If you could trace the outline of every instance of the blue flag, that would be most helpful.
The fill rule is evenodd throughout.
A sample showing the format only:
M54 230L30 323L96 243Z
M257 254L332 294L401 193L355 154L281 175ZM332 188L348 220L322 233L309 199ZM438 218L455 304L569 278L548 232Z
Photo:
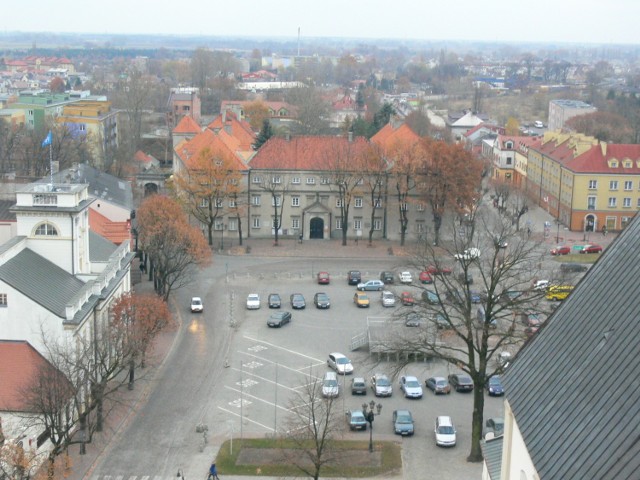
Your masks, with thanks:
M47 146L51 145L52 141L52 133L50 130L46 138L43 140L42 145L43 148Z

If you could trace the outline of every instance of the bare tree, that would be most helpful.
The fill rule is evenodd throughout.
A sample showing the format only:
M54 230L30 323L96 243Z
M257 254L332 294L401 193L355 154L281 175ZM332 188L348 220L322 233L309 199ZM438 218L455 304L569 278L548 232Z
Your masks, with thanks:
M285 439L291 442L296 448L283 450L283 455L288 456L286 460L297 467L303 474L316 480L320 478L322 468L329 462L334 459L337 453L333 445L334 438L341 430L341 416L334 398L324 398L322 394L322 379L315 376L311 370L305 381L292 398L289 410L291 414L287 422L287 430L284 435Z
M282 224L282 216L284 208L285 196L288 191L286 180L283 176L277 173L265 172L266 178L260 185L261 189L269 194L273 211L272 225L271 226L274 231L274 246L278 246L279 234Z
M378 209L382 208L384 203L386 203L386 198L388 182L388 173L387 171L388 165L383 153L379 147L372 143L365 154L364 165L364 174L363 178L366 189L369 194L369 204L371 209L370 218L370 226L368 234L368 244L372 246L372 240L375 229L375 217Z

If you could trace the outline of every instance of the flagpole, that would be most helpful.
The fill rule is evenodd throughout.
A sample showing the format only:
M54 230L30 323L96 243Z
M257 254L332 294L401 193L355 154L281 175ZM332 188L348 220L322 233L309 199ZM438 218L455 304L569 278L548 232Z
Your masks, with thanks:
M53 189L53 169L52 150L52 140L49 145L49 149L50 171L50 180L51 186Z

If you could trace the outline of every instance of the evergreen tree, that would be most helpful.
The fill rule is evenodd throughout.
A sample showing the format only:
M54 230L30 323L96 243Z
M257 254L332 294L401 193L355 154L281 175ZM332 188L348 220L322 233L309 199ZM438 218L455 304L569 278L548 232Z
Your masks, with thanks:
M254 150L258 150L263 144L267 142L267 140L273 136L274 134L272 127L271 127L269 119L264 119L262 127L259 133L253 146Z

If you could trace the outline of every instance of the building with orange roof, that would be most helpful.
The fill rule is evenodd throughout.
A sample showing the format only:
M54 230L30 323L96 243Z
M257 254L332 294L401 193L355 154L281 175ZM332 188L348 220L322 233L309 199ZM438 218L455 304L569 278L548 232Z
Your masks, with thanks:
M395 144L402 143L410 144L418 142L421 137L417 134L405 123L392 119L388 124L378 131L375 135L371 137L371 142L381 147L385 150L391 149Z
M482 144L482 156L491 162L491 178L497 181L509 182L516 186L522 186L526 180L527 158L529 147L539 141L537 137L527 136L518 136L498 135L495 137L484 140Z
M640 207L640 145L607 144L587 135L547 131L539 142L529 147L527 163L527 191L535 201L571 230L588 232L599 231L605 226L608 231L623 230Z

